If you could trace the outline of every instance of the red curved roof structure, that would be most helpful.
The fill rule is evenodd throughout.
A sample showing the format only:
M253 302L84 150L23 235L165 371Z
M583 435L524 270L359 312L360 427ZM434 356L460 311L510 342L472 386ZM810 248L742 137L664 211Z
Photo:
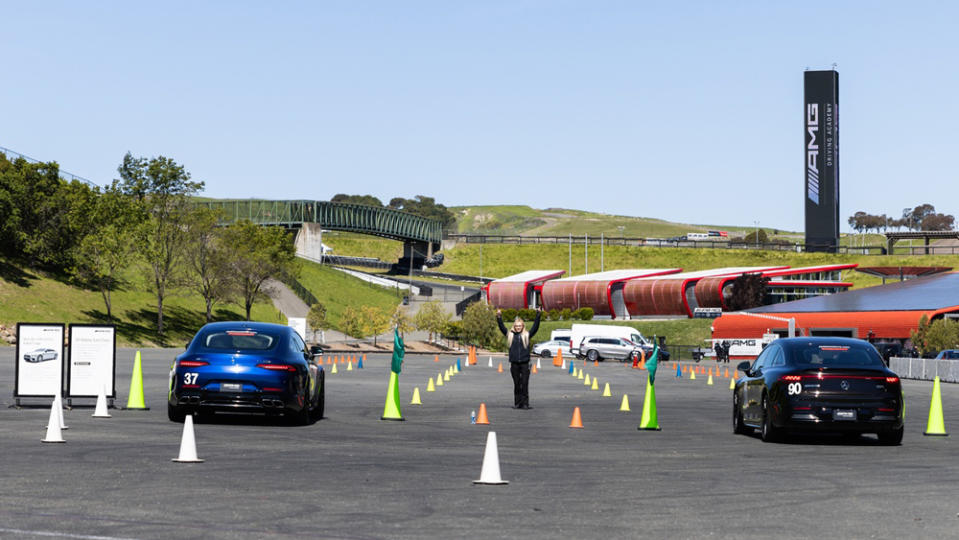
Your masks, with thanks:
M490 282L483 288L487 296L488 303L500 309L527 309L536 293L536 288L544 282L558 277L564 274L564 270L532 270Z
M649 269L617 270L558 279L545 282L542 288L543 306L547 309L562 309L567 308L574 310L583 307L591 307L596 315L617 318L627 318L629 314L626 309L622 294L624 285L641 278L679 273L681 268L671 269Z

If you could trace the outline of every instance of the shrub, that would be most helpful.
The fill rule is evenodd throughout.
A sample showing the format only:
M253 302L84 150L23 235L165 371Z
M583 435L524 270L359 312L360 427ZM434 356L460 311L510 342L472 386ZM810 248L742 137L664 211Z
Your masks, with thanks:
M514 320L518 313L517 309L513 309L509 308L511 309L506 309L502 310L502 316L503 320L507 323L507 326Z
M572 312L569 308L565 308L561 310L560 315L562 320L567 321L565 320L570 320L572 316Z
M594 315L594 310L589 307L583 307L578 310L578 318L583 321L588 321L593 319Z
M536 310L532 309L522 309L518 311L518 315L525 321L532 321L536 316Z
M554 308L548 311L548 316L549 320L554 321L559 321L561 316L560 312L559 310Z

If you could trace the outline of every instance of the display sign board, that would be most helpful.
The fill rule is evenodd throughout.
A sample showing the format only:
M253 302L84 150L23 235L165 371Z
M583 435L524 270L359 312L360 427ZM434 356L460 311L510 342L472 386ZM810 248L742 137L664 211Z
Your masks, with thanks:
M55 323L18 323L15 365L14 397L54 397L61 392L63 376L64 325Z
M709 318L711 319L720 317L722 314L722 308L718 308L712 307L708 308L698 307L694 309L694 318Z
M805 238L808 251L834 251L839 241L839 102L838 73L834 70L820 71L805 71L804 76L804 105L803 118L804 142L803 155L805 215Z
M712 346L714 350L717 343L729 342L730 347L729 354L731 357L748 356L756 357L763 351L763 340L755 338L728 338L724 339L712 339Z
M69 327L69 360L67 364L67 398L96 398L102 386L107 398L115 398L116 346L116 334L114 325L84 325L76 324Z
M290 317L288 320L288 326L292 327L299 335L304 341L308 340L306 335L307 331L306 319L302 318Z

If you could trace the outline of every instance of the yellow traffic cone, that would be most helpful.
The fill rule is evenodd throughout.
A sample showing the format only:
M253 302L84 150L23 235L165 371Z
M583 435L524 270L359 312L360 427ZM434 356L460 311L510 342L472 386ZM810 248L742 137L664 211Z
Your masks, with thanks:
M585 374L584 385L589 386L590 384L590 377L588 373L586 375Z
M386 420L401 421L405 420L402 416L400 403L400 399L398 381L398 374L391 370L387 396L385 401L384 410L380 420Z
M627 394L624 394L623 397L620 408L619 410L623 412L630 412L630 410L628 398Z
M695 370L691 370L690 380L696 380L696 372Z
M945 430L941 397L940 380L937 375L934 380L934 384L933 388L926 431L923 434L927 436L949 436Z
M130 385L127 405L124 409L128 410L149 410L144 401L143 380L141 357L139 349L135 356L133 371Z
M419 389L418 387L415 387L414 390L410 404L413 405L422 405Z
M338 372L337 370L337 366L338 365L334 364L331 371L332 374L336 374Z
M598 384L598 380L597 378L593 378L592 383L590 389L593 390L599 390Z
M714 384L713 379L712 373L711 372L708 376L707 385L712 385Z
M434 383L432 378L429 378L429 380L427 388L427 392L434 392L435 388Z
M735 385L736 379L734 378L730 378L729 390L733 390L735 389Z
M438 374L437 377L436 382L436 386L443 386L444 384L442 374Z
M647 376L647 384L642 415L639 430L653 430L657 431L661 430L658 424L658 419L655 392L655 387Z
M348 362L348 364L347 371L351 371L353 370L353 366L352 362Z
M443 377L443 379L445 382L449 382L450 380L450 378L449 371L446 371Z
M611 393L609 384L608 381L605 385L602 397L611 397Z

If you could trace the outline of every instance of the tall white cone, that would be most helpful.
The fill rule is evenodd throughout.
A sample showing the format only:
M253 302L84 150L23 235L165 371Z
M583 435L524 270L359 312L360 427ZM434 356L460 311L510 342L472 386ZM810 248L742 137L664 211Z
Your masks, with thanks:
M561 369L565 370L566 368L566 363L565 356L562 361L562 364Z
M192 413L185 416L183 432L178 458L172 459L173 462L188 463L202 463L204 460L198 458L197 456Z
M508 481L504 481L501 477L498 454L496 433L491 431L488 435L481 472L480 479L473 482L475 484L503 485L508 484Z
M52 402L45 438L40 441L46 443L65 443L66 441L62 437L59 415L56 410L59 404L58 400L54 399L53 404Z
M92 417L97 418L112 418L108 411L106 394L105 393L105 389L102 385L97 397L96 407Z
M536 366L537 370L540 370L541 368L541 360L539 357L537 360Z
M56 397L58 414L60 427L62 430L66 430L70 428L65 424L63 410L63 406L62 397L59 393Z
M488 367L492 368L493 366L493 361L491 355L489 358Z

